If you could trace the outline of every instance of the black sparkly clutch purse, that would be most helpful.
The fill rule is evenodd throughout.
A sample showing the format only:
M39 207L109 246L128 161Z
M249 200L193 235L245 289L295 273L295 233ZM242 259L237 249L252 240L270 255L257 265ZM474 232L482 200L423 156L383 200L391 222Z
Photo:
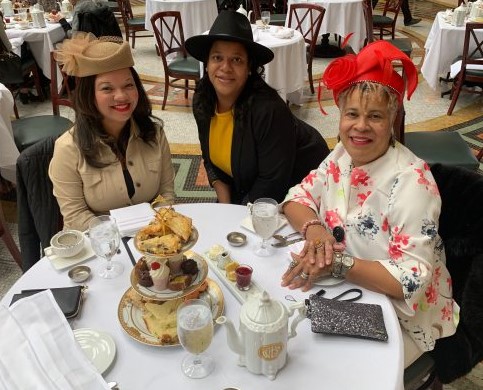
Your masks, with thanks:
M307 316L311 321L311 330L315 333L322 333L362 338L381 341L387 341L388 337L385 326L383 314L381 306L376 304L357 303L345 300L329 299L324 298L316 294L312 294L306 302L307 310Z

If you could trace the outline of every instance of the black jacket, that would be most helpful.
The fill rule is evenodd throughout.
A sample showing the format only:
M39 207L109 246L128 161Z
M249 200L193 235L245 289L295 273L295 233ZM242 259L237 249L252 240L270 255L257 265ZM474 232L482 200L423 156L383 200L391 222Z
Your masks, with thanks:
M53 186L48 175L48 167L53 154L54 144L57 137L48 137L22 151L17 160L16 170L17 174L17 199L18 221L18 231L23 271L25 272L41 258L41 248L49 247L51 237L61 229L62 223L61 215L57 201L53 194Z
M210 157L209 140L211 117L197 114L198 110L194 109L194 113L197 124L203 159L210 183L220 179L231 186L231 204L246 204L262 197L269 197L281 202L291 187L299 182L313 169L317 168L329 152L329 148L319 132L293 115L289 108L276 92L263 82L259 82L257 87L253 88L251 94L246 94L237 101L234 112L235 123L231 148L231 166L233 178L228 175L212 164ZM193 106L195 107L203 97L197 90L194 96Z

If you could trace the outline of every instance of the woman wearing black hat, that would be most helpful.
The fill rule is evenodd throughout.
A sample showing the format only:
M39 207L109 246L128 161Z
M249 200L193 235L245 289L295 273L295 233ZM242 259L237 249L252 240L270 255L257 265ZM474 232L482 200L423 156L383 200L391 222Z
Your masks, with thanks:
M218 16L208 34L189 38L186 42L186 49L194 57L204 63L205 72L197 87L193 103L193 111L197 125L204 162L210 183L214 188L220 203L246 204L262 197L270 197L278 201L282 200L290 187L301 180L311 169L316 168L329 152L327 144L316 130L294 116L275 90L266 84L262 78L263 66L273 59L273 51L253 41L252 29L246 17L234 11L223 11Z

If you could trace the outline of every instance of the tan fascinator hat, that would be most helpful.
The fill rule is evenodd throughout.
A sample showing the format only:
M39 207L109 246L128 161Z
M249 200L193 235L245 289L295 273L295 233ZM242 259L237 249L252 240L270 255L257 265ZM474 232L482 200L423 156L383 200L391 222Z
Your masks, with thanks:
M78 32L70 39L65 39L54 53L54 58L63 65L63 71L69 75L79 77L85 77L109 72L134 66L134 62L129 44L126 42L115 42L103 39L98 39L92 33Z

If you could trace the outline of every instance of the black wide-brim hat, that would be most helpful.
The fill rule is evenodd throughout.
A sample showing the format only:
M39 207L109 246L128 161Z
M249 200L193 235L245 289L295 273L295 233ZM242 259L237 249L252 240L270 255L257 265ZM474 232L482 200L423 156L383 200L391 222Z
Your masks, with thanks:
M213 43L219 40L237 42L242 43L246 48L252 60L258 64L263 65L269 63L274 57L273 52L268 48L255 42L254 43L252 29L250 23L247 17L240 13L233 11L223 10L218 16L214 22L208 34L193 36L186 40L185 45L186 49L191 56L202 62L207 60L209 52Z

